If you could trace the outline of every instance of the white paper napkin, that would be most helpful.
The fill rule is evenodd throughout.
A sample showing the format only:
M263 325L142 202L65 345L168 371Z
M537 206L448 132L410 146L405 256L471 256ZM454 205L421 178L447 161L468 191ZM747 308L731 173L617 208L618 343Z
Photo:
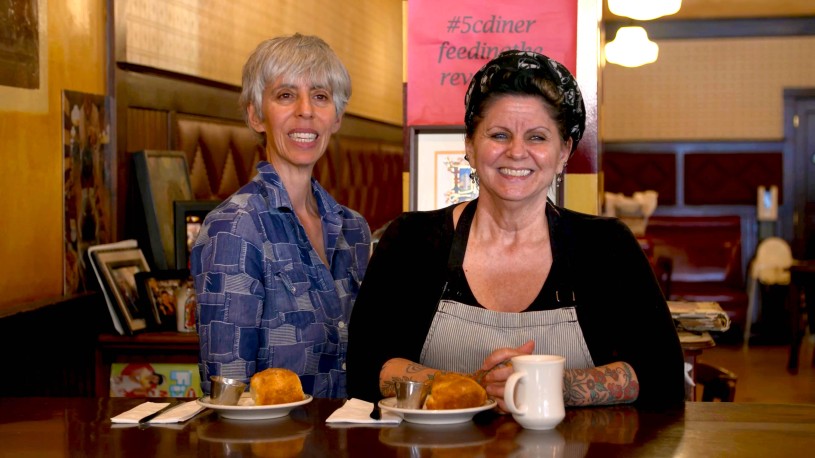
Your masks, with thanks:
M205 407L194 401L183 402L149 421L149 423L177 423L186 421L193 417L205 409ZM129 410L111 418L112 423L138 424L139 420L169 405L171 403L164 403L146 402Z
M346 402L343 406L336 410L327 418L326 423L340 423L369 424L373 425L380 424L393 424L397 425L401 423L402 418L395 414L382 408L380 420L375 420L370 417L374 404L370 402L364 401L356 398L352 398Z

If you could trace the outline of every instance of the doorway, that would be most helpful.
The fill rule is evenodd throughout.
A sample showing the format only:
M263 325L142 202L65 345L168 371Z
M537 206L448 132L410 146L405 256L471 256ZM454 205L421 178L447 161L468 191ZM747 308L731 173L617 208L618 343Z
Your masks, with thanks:
M784 163L783 215L780 230L783 237L790 241L794 259L815 259L815 88L809 89L789 89L784 91L784 132L785 136Z

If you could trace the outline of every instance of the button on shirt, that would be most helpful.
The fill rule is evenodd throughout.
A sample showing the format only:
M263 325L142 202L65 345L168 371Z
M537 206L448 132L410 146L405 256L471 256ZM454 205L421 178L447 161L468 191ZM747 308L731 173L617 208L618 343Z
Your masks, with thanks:
M277 173L271 164L260 161L256 177L220 205L206 217L191 254L191 270L195 283L198 305L198 331L200 339L200 367L203 391L210 392L210 376L219 375L248 381L253 374L270 367L288 368L299 375L305 392L317 397L346 398L345 363L347 347L347 323L368 263L371 237L368 224L360 214L337 203L315 179L311 181L321 218L328 267L321 261L294 212L290 199Z

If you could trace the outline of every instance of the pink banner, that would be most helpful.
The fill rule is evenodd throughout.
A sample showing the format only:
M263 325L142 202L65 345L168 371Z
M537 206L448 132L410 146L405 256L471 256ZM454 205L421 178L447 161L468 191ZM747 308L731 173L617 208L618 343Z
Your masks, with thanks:
M486 2L482 0L408 0L408 8L406 125L462 125L464 114L464 95L473 74L489 60L505 50L512 49L528 50L542 53L562 63L574 73L576 64L577 0L532 0L505 2Z

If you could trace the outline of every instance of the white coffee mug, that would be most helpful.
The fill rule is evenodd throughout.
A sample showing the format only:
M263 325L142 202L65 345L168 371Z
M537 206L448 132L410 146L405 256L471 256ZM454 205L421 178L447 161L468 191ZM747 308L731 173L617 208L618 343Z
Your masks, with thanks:
M565 410L563 398L563 382L565 358L557 355L523 355L510 358L515 372L508 377L505 385L504 400L507 408L519 424L527 429L542 430L552 429L565 418Z

